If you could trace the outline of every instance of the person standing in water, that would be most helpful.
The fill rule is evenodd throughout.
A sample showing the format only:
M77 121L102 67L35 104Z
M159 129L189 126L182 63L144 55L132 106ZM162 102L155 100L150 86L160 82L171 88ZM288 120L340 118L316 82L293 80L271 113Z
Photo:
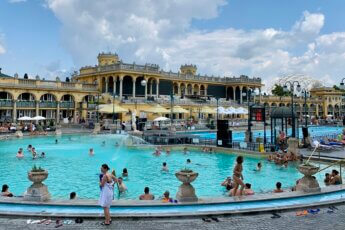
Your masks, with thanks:
M94 155L94 151L93 148L90 148L89 151L89 155L92 156Z
M109 167L106 163L101 166L101 172L103 176L101 182L100 181L101 192L99 201L99 205L103 208L104 211L105 221L100 224L104 225L110 225L111 221L110 212L110 208L113 198L113 186L114 182L110 173L108 173L109 169Z
M243 177L242 173L243 169L242 162L243 164L243 156L238 156L236 159L237 164L236 165L233 171L233 174L234 188L232 192L232 196L236 196L239 186L241 186L240 191L240 195L244 194L243 193L244 187L245 189L245 185L243 182Z

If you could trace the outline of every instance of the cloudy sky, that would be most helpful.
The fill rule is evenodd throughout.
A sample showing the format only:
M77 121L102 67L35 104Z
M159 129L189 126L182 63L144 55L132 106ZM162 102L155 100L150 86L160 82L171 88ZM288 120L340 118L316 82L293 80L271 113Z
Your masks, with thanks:
M277 77L295 74L304 74L329 84L337 84L345 74L345 8L345 0L291 0L287 1L265 0L102 0L0 0L0 66L3 72L10 74L18 73L22 76L25 72L32 76L37 74L46 78L52 78L58 75L65 76L82 66L96 64L96 55L102 51L116 51L124 62L155 63L165 70L178 71L180 64L191 63L198 65L198 72L202 74L226 76L237 76L241 74L260 77L268 84Z

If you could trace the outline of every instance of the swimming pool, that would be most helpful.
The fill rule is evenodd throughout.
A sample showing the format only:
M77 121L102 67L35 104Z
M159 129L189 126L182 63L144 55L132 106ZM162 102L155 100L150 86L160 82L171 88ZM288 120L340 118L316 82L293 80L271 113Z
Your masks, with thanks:
M48 185L49 190L53 198L68 198L70 192L75 191L80 198L98 199L100 189L98 184L100 165L107 162L111 169L115 168L118 174L126 167L129 171L129 178L125 183L128 188L128 192L119 198L124 199L137 199L143 192L145 186L149 186L152 192L157 197L161 196L167 189L174 197L180 184L175 176L175 172L185 167L190 168L198 172L199 176L193 184L199 197L214 197L225 196L225 190L219 185L227 176L231 176L236 155L223 153L208 154L197 151L192 151L186 155L176 150L169 155L163 154L159 157L152 156L153 148L130 148L125 145L127 135L65 135L57 138L59 143L55 144L56 137L52 136L36 137L0 141L0 184L8 184L15 195L22 195L30 183L27 178L27 173L34 164L41 166L49 171L49 177L44 183ZM296 170L296 164L291 163L287 169L253 156L246 156L243 164L245 181L252 184L252 188L257 192L271 191L275 186L275 182L280 181L286 187L292 187L297 179L303 176ZM46 158L33 160L26 150L27 144L31 144L37 149L38 153L45 152ZM25 158L19 160L15 156L19 146L25 149ZM254 172L255 165L261 160L264 164L261 172ZM167 162L170 171L166 173L161 172L162 162ZM94 148L95 156L91 157L87 154L89 148ZM322 186L323 175L316 175ZM191 159L192 164L186 165L186 158ZM115 147L115 142L121 143L119 147ZM105 140L105 145L101 144Z
M320 136L334 134L338 134L342 132L343 128L343 127L322 126L311 126L307 128L309 132L312 137L315 136ZM232 133L233 137L233 141L244 141L245 139L245 131L233 131ZM203 138L212 139L216 139L216 133L214 132L195 132L193 133ZM254 139L258 137L264 137L264 131L262 130L255 130L254 132L253 130L253 135ZM271 135L269 127L268 126L266 132L266 136L267 140L270 140ZM299 128L299 137L303 136L302 132L302 128ZM292 134L291 133L291 129L288 129L288 135ZM277 130L277 136L278 134L278 130Z

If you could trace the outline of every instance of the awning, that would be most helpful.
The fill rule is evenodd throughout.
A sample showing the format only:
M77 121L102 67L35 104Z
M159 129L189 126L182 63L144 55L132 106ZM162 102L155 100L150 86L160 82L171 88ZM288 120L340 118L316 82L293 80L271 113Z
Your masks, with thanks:
M216 112L216 110L211 108L207 106L205 106L201 108L200 113L209 114L215 114Z
M27 116L24 116L17 119L17 120L21 121L25 121L34 120L32 118Z
M173 113L191 113L189 111L179 106L174 106L173 109ZM169 112L170 114L170 110L169 108Z
M115 105L111 104L106 104L104 105L100 105L99 112L102 113L106 113L110 114L115 113L124 113L128 112L128 109L123 108L120 106L116 104Z
M159 104L155 104L157 105L151 107L147 109L141 110L141 111L149 113L169 113L169 111L170 110L166 109L160 105Z

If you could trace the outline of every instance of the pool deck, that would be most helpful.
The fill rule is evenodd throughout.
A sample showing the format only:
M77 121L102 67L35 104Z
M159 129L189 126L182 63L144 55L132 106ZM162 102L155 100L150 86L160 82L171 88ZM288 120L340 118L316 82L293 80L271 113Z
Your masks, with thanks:
M283 230L287 229L292 230L299 230L304 229L309 230L344 230L345 222L345 205L335 205L336 209L333 211L327 207L317 207L321 210L317 215L309 214L305 216L296 216L296 210L291 210L279 212L280 218L272 218L272 213L265 213L245 215L231 215L211 216L217 218L218 222L208 218L211 222L204 222L201 217L175 218L167 218L153 219L149 218L143 219L125 219L113 218L113 222L111 226L101 226L101 218L84 219L83 224L76 224L72 218L68 219L74 222L68 225L65 224L57 229L68 230L84 230L107 229L132 230L153 230L188 229L209 230L241 229L250 230ZM51 218L53 222L49 225L41 224L27 224L28 219L38 220L43 218L4 217L0 217L0 230L28 230L55 229L55 221L57 218Z

